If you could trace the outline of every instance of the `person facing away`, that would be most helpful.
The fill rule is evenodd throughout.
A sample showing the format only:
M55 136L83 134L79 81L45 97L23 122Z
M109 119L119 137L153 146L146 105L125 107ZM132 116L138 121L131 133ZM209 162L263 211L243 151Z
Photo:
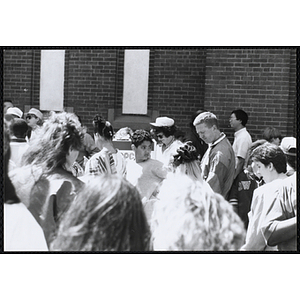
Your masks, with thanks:
M84 126L83 126L81 118L79 115L76 115L83 129L83 138L82 147L80 150L77 158L76 161L84 171L86 161L84 158L88 159L93 155L96 153L100 152L100 149L96 147L95 142L91 135L87 132L87 128Z
M280 147L283 151L286 156L287 162L287 171L286 175L289 176L293 175L296 171L297 167L297 148L296 144L297 144L296 138L292 137L284 137L281 142Z
M235 169L235 156L231 145L225 134L220 131L217 118L212 112L204 112L198 115L194 121L194 125L199 136L204 142L208 144L208 148L201 161L201 167L203 179L208 182L214 192L221 194L226 200L234 179Z
M19 197L17 196L15 188L11 181L10 177L8 175L8 171L10 156L10 137L8 125L4 121L4 151L3 155L4 165L3 172L4 170L4 191L3 195L4 199L3 208L3 247L4 251L48 251L48 249L43 231L40 226L29 211L21 201Z
M208 145L201 139L197 133L195 126L194 127L193 123L195 119L200 113L204 112L204 110L198 110L197 112L192 115L190 121L189 126L189 130L186 135L184 140L185 142L189 141L193 142L192 143L195 147L198 155L200 155L200 159L202 158L208 147Z
M10 125L11 139L10 143L11 153L9 171L10 171L14 168L20 167L22 162L22 157L25 152L29 146L26 140L27 130L28 132L28 127L27 122L23 119L16 118Z
M3 114L4 116L7 112L7 109L11 107L14 107L13 102L10 100L5 100L3 103Z
M245 162L247 158L248 151L252 143L252 139L249 133L246 129L246 125L248 120L248 114L244 111L240 109L232 111L231 115L229 120L230 124L234 131L234 141L232 147L235 154L236 159L235 170L235 174L234 178L236 178L239 173L242 172L245 166Z
M42 228L48 245L49 245L54 236L61 217L65 213L76 194L85 185L81 181L72 175L72 166L77 157L81 145L82 139L81 126L74 114L65 112L59 113L52 112L44 124L38 132L36 137L30 141L30 146L23 155L22 166L11 171L9 175L16 189L17 194L21 200L29 210Z
M114 133L114 130L110 122L106 121L105 119L98 115L96 115L93 120L94 131L94 135L95 143L96 147L100 149L100 152L95 153L86 163L85 168L85 175L98 175L103 173L114 174L118 174L124 177L126 176L126 164L125 160L123 156L117 148L115 148L112 141Z
M176 151L179 147L183 145L183 143L175 138L175 134L177 130L177 128L173 119L166 117L157 117L155 123L150 123L154 136L157 141L156 154L155 158L163 163L167 167L171 167L172 163L173 157L177 152Z
M173 164L174 168L174 172L188 175L191 179L196 180L202 181L202 178L200 162L200 156L196 148L191 141L187 141L189 142L185 142L183 146L177 149L177 153L174 157Z
M102 174L97 177L93 177L79 193L60 223L57 235L49 249L53 251L146 251L150 250L150 232L143 208L140 195L136 188L132 186L129 182L122 177L115 174Z
M165 179L158 195L159 200L156 204L151 225L153 249L161 251L211 251L238 250L244 242L245 234L243 223L227 201L221 195L214 193L205 181L194 180L185 174L177 173L169 179Z
M279 146L281 142L282 138L282 134L281 134L280 130L274 127L266 127L263 132L262 137L264 139L270 143Z
M270 143L264 143L253 150L250 156L252 163L252 168L255 174L258 178L262 177L265 183L265 184L254 190L253 197L251 205L251 209L248 215L249 217L249 223L246 236L246 241L241 250L250 251L277 251L277 247L269 247L265 241L261 231L267 212L276 200L276 196L283 183L283 179L288 177L284 174L286 173L286 159L284 154L280 147Z

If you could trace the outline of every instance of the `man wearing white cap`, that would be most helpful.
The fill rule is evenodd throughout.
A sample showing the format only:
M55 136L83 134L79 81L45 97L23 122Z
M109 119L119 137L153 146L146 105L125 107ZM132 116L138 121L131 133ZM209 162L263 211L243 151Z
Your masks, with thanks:
M175 134L177 128L176 128L174 120L170 118L166 117L157 117L155 123L150 123L157 139L157 145L158 145L155 158L163 163L167 167L171 167L173 160L173 156L177 154L177 149L183 145L183 143L175 138L174 134Z
M26 120L31 130L31 132L28 138L32 140L35 136L39 127L42 126L43 122L43 114L39 110L35 108L31 108L27 114L26 116Z
M286 156L287 162L287 171L286 175L289 176L293 175L296 169L297 160L296 153L296 138L292 137L284 137L281 142L280 147L282 149Z

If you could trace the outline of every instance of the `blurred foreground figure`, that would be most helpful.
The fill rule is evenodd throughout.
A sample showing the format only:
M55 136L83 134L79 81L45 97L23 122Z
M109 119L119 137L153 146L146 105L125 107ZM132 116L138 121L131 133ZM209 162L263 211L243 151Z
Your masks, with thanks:
M207 183L193 180L187 176L180 176L176 175L164 182L158 196L161 201L157 202L154 213L152 225L153 241L153 250L205 251L239 250L243 243L245 236L245 232L243 223L234 211L229 203L220 195L215 193L208 187Z
M48 246L52 240L58 226L61 215L67 210L75 195L82 188L83 184L81 181L72 175L72 166L77 157L82 144L80 123L75 115L71 113L56 113L52 112L49 118L44 124L38 132L36 138L32 139L29 147L23 155L22 160L22 167L14 169L9 173L9 175L16 189L16 193L22 202L32 214L43 230Z
M143 208L139 193L129 182L117 175L111 175L105 174L96 176L87 183L85 187L78 195L61 222L56 239L52 242L51 250L58 251L144 251L149 250L150 231Z

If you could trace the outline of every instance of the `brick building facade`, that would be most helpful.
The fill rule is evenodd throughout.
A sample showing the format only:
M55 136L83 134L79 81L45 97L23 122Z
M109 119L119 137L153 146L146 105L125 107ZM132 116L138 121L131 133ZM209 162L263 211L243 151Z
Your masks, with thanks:
M253 140L261 138L261 131L267 126L273 126L281 130L282 134L296 136L296 48L231 49L221 48L150 48L148 99L148 113L144 116L126 116L122 115L124 61L124 48L79 48L66 48L65 55L64 105L81 116L84 124L92 131L91 122L94 115L98 113L113 123L116 129L127 124L136 130L140 127L149 128L148 121L154 121L156 116L166 115L175 119L176 123L183 132L187 131L191 115L199 109L204 109L214 112L219 118L221 128L233 141L233 133L228 121L231 111L238 108L244 109L249 115L249 119L247 127L252 136ZM39 97L41 49L7 49L3 51L3 100L10 99L16 106L26 111L27 107L39 107Z

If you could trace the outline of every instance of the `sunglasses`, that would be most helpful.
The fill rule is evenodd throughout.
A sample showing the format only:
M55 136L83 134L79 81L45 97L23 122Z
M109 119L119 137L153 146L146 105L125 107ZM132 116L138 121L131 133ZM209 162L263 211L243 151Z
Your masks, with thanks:
M164 136L162 134L158 134L157 137L157 138L162 139Z
M36 116L32 115L28 115L27 114L26 119L31 119L32 117L36 118Z

